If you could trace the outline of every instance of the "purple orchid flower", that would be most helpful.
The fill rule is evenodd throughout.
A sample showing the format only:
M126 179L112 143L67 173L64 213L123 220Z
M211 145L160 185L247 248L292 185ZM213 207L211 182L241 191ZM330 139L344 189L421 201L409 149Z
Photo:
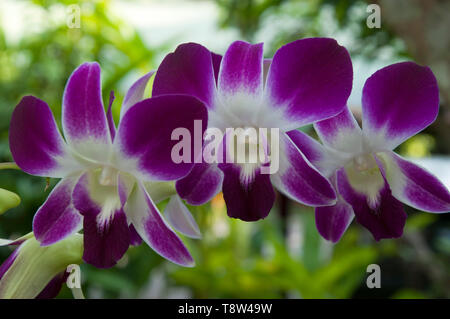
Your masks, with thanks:
M180 196L190 204L199 205L208 201L222 189L229 216L247 221L254 221L267 216L275 200L273 185L288 196L302 203L313 206L324 206L335 203L336 196L332 186L308 160L285 132L335 115L343 109L352 87L352 65L348 52L334 40L323 38L298 40L281 47L271 61L263 59L263 43L253 45L242 41L237 41L231 44L223 57L213 53L201 45L193 43L182 44L172 53L166 56L156 73L153 89L153 97L168 94L182 94L193 95L205 103L208 109L209 128L217 128L223 131L227 128L255 128L280 128L280 166L277 173L261 174L262 163L252 166L235 163L197 163L190 174L176 182L176 189Z
M333 206L316 208L316 223L319 233L328 240L335 242L339 240L355 216L357 221L369 230L377 241L384 238L397 238L402 235L406 217L402 203L423 211L438 213L450 211L450 193L438 179L424 169L396 154L393 150L405 140L421 131L433 122L437 116L439 107L439 93L436 80L431 70L411 62L405 62L388 66L376 72L367 80L363 89L362 106L362 130L348 108L335 117L313 124L323 144L298 131L293 131L288 133L297 146L302 148L309 160L315 164L333 183L338 193L338 202Z
M131 243L138 243L141 238L160 255L175 263L185 266L193 266L193 260L185 246L160 213L144 184L149 181L171 181L186 176L194 164L188 163L175 164L171 159L171 150L175 142L170 139L173 129L181 127L193 132L194 120L202 120L204 131L207 124L207 112L202 102L191 96L176 95L164 96L142 100L143 93L150 74L146 75L134 84L125 97L117 132L113 121L110 103L107 117L103 105L101 91L100 68L97 63L85 63L75 70L68 80L63 97L62 124L65 142L60 134L50 109L45 102L32 96L25 96L13 111L10 127L10 148L14 159L21 169L32 175L62 178L52 191L46 201L38 210L33 221L33 232L42 246L51 245L84 228L84 261L101 268L113 266L123 255Z

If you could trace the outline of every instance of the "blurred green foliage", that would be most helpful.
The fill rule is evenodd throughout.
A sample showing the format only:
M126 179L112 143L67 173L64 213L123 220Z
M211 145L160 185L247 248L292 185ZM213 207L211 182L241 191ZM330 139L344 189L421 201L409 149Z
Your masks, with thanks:
M241 298L351 298L378 297L413 298L450 297L450 234L448 217L421 213L410 209L404 238L397 240L388 240L376 243L365 229L353 223L341 241L335 245L324 241L316 231L313 209L290 202L286 211L280 213L280 196L268 219L255 223L246 223L227 218L223 200L220 196L207 205L190 208L204 235L201 240L184 239L196 261L196 268L182 268L166 261L144 244L131 248L115 268L98 269L86 264L82 265L82 281L86 296L92 298L119 297L125 298L142 297L162 298L166 297ZM26 6L38 6L49 18L44 27L37 29L32 25L26 26L28 31L15 43L8 42L4 30L0 30L0 162L12 161L8 145L8 129L11 112L23 95L31 94L47 101L59 122L62 96L67 78L78 65L86 61L98 61L102 67L103 93L105 103L111 90L115 90L116 99L113 109L116 119L124 94L123 79L129 77L134 79L155 67L154 62L156 54L163 52L164 48L148 47L136 31L110 11L111 1L25 1ZM294 1L272 0L216 0L221 10L221 24L223 28L237 27L245 38L251 40L269 24L274 30L269 52L273 52L282 44L301 37L330 35L323 30L329 12L336 26L352 34L355 43L350 49L353 56L371 56L386 46L401 54L405 54L397 38L387 31L377 31L360 26L365 16L351 13L361 11L363 1L332 0ZM16 237L30 231L33 214L43 202L56 181L51 180L49 189L44 178L33 177L17 170L1 170L0 175L0 187L19 194L23 201L19 206L0 216L0 238ZM56 9L65 10L66 6L75 3L82 6L82 29L69 29L63 20L51 18L50 12ZM372 263L380 264L382 269L382 289L369 290L366 286L366 266ZM430 141L431 135L428 140L415 140L405 146L404 153L412 152ZM65 286L60 294L60 298L71 298L70 292ZM2 262L11 251L2 247L0 255ZM423 154L428 155L433 149L425 146Z

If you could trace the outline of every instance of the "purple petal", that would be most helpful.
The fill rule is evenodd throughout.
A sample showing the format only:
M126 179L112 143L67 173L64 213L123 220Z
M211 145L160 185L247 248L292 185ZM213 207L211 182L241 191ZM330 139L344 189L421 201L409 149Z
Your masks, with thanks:
M90 158L99 159L105 158L105 145L111 144L111 139L109 129L103 104L101 91L100 66L95 63L85 63L80 66L73 72L68 81L65 89L63 98L62 121L63 130L67 143L83 155Z
M112 112L112 105L115 98L114 93L114 91L111 91L110 94L109 104L107 112L107 116L108 126L112 142L114 140L116 132L116 128Z
M39 294L39 295L34 298L37 299L52 299L56 297L59 293L62 287L62 286L66 281L68 277L69 273L65 272L60 273L53 278L47 285Z
M282 134L280 137L280 150L279 169L277 173L271 175L272 183L283 193L294 200L310 206L325 206L334 205L336 201L336 194L331 184L308 160L305 156L293 142L288 135Z
M362 104L363 118L363 130L368 137L372 139L374 146L380 150L391 150L408 138L419 132L432 123L438 114L439 102L439 92L436 80L431 70L427 67L423 67L411 62L404 62L391 65L376 72L366 81L363 90Z
M192 96L178 95L164 95L141 101L129 110L120 122L117 136L115 142L122 155L121 161L122 169L138 176L142 174L153 180L173 180L186 176L192 168L194 161L202 152L202 146L194 143L198 140L202 141L203 134L207 126L207 111L202 102ZM173 147L180 142L171 138L173 131L178 128L184 128L189 131L191 141L187 143L192 151L189 163L181 162L176 164L171 156ZM194 136L194 127L198 128Z
M9 134L9 142L12 155L14 160L21 169L30 174L34 175L50 177L63 177L76 169L76 165L66 151L65 143L60 134L51 111L47 104L43 101L31 96L25 96L16 107L12 115Z
M354 213L351 205L348 204L344 201L339 201L333 206L316 207L315 210L316 225L319 232L321 236L330 241L334 243L338 242L347 229L351 223L354 217Z
M114 212L107 224L100 225L95 217L94 217L89 214L85 216L83 221L84 237L84 249L83 260L88 263L98 268L108 268L114 266L117 262L126 252L130 244L130 233L127 222L126 216L122 209Z
M126 216L123 210L119 197L118 191L111 186L101 186L96 184L97 176L91 176L84 174L77 183L73 192L73 201L75 206L83 216L84 246L83 260L88 263L93 265L98 268L108 268L114 266L127 250L130 243L130 233Z
M208 108L212 108L215 88L213 61L216 65L219 60L217 55L212 55L210 51L201 45L194 43L187 43L178 46L175 52L168 54L161 63L156 74L152 92L153 96L168 94L181 94L192 95L205 103Z
M53 244L65 238L79 230L81 227L82 217L75 208L72 202L72 193L78 178L65 178L56 185L42 206L38 210L35 215L33 221L33 231L36 238L40 243L41 245L46 246Z
M216 164L200 163L194 165L194 166L190 173L185 177L176 182L176 190L179 195L191 205L201 205L209 201L221 190L223 179L223 174Z
M146 87L149 80L156 71L151 71L140 78L131 86L126 95L123 102L121 109L120 118L124 117L123 116L128 110L131 107L135 104L143 100Z
M253 45L242 41L235 41L230 46L223 57L221 63L218 80L218 88L220 93L224 96L234 95L240 93L256 96L261 96L263 88L263 44L261 43Z
M190 254L184 244L176 234L166 223L162 218L157 208L143 187L140 185L134 189L129 198L126 207L126 212L136 230L145 242L159 254L165 258L173 262L182 266L192 267L194 262Z
M260 168L255 169L253 173L253 177L250 179L243 178L242 167L232 164L220 163L219 167L224 173L224 177L222 190L227 209L227 213L229 217L236 218L246 221L255 221L267 217L272 207L275 200L275 193L271 184L269 174L262 174Z
M10 268L16 259L18 255L20 248L20 246L13 251L5 261L1 264L0 269L0 281L5 274Z
M380 190L378 196L377 205L375 208L373 204L368 204L369 201L365 194L360 193L351 186L348 180L345 169L340 169L337 173L337 183L339 192L345 200L352 206L357 222L367 228L372 234L377 241L386 238L396 238L401 237L407 216L403 209L403 204L391 195L391 191L386 181Z
M314 127L320 139L324 145L343 152L357 154L362 152L362 132L356 120L348 107L346 107L343 111L337 115L328 119L314 123Z
M221 61L222 59L222 55L211 52L212 61L214 73L214 76L216 85L217 85L220 68Z
M194 238L201 238L201 234L198 226L196 222L188 209L177 195L171 197L169 202L165 208L164 213L165 218L170 225L176 230L181 233L189 237Z
M137 246L138 246L142 243L142 239L137 232L135 228L132 224L129 225L130 233L130 245Z
M295 128L336 115L343 110L351 91L353 74L351 61L347 50L332 39L322 38L309 38L295 41L281 47L275 54L270 67L266 85L267 94L273 106L283 114L285 119L293 123Z
M337 202L334 206L316 207L315 212L316 225L318 230L322 237L334 243L338 242L349 226L354 218L354 214L352 206L347 203L339 194ZM334 185L336 181L336 177L334 174L332 178Z
M297 130L293 130L286 133L291 140L303 154L307 159L310 162L325 176L331 176L334 171L339 167L339 162L336 161L336 158L330 158L330 155L326 151L324 147L317 141L305 133Z
M402 202L417 209L426 211L439 213L450 211L450 193L440 180L432 174L419 166L411 162L392 152L384 152L377 155L380 167L391 188L393 196Z

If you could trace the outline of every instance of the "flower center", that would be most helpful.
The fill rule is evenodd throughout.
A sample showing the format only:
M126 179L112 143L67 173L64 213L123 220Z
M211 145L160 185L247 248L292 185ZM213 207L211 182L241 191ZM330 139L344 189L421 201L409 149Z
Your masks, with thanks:
M103 186L117 186L118 176L119 172L116 168L109 166L104 166L102 169L98 179L99 184Z
M365 172L369 173L374 169L378 169L378 167L374 157L372 154L369 154L365 153L367 154L363 154L356 156L353 160L353 162L355 169L362 173Z
M258 166L267 162L268 147L269 148L267 136L267 130L261 129L257 129L253 127L247 127L245 128L238 128L233 130L232 135L228 141L228 147L227 151L230 159L232 157L234 163L241 164L252 164Z
M379 193L385 183L379 168L373 155L369 153L363 154L354 157L345 167L348 179L352 187L360 193L366 195L368 205L373 209L375 209L379 203Z

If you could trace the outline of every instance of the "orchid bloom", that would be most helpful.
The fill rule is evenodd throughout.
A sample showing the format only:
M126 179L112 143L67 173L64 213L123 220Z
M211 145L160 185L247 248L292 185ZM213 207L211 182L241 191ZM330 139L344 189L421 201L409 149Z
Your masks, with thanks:
M279 169L277 173L262 174L261 169L265 163L250 165L238 163L213 163L205 161L196 164L190 174L176 182L177 193L190 204L197 205L205 203L222 189L229 216L247 221L254 221L266 217L273 205L275 198L273 186L295 200L311 206L324 206L334 204L337 198L332 186L308 160L285 132L335 115L343 109L352 87L352 65L348 52L334 40L323 38L298 40L281 47L271 60L263 59L263 43L253 45L242 41L237 41L231 44L223 57L213 53L201 45L193 43L182 44L172 53L166 56L157 70L153 87L153 96L162 96L166 94L183 94L195 96L207 106L209 119L208 128L217 128L224 132L227 128L253 129L259 132L261 128L277 128L281 130L279 139ZM272 152L278 145L268 145ZM227 151L225 143L223 149Z
M384 238L397 238L402 235L406 217L402 203L423 211L438 213L450 211L450 193L438 179L427 171L392 151L405 140L421 131L433 122L437 116L439 107L439 93L436 80L431 70L411 62L405 62L388 66L374 73L365 83L362 94L362 130L358 124L348 107L335 117L315 123L314 127L323 145L297 130L287 133L295 143L304 150L306 156L333 182L338 194L338 202L333 206L316 208L316 223L319 233L328 240L335 242L339 240L355 216L356 221L368 229L377 241Z
M18 246L4 262L0 267L0 299L27 299L32 298L43 299L47 299L56 297L67 278L68 274L66 270L69 265L82 263L83 245L83 236L77 233L73 234L53 245L42 247L34 237L32 232L15 240L10 240L0 239L0 246L10 245L11 246Z
M107 116L103 105L101 91L100 66L96 63L85 63L76 69L68 80L63 97L62 124L65 142L60 134L50 109L44 101L32 96L25 96L13 111L10 127L10 147L14 160L22 170L32 175L62 178L36 213L33 222L33 230L37 240L44 246L51 245L82 229L84 236L84 249L83 260L99 268L111 267L122 257L131 243L138 242L141 238L160 255L175 263L185 266L193 266L193 260L184 244L161 215L144 184L153 181L172 181L185 176L193 168L191 163L174 163L171 159L171 150L175 142L170 139L173 129L181 127L193 132L194 120L201 120L205 130L207 123L207 112L203 104L194 97L179 95L164 96L142 100L145 85L151 74L147 75L134 84L127 94L122 105L120 122L116 131L111 110L111 100ZM180 218L193 218L189 215Z

